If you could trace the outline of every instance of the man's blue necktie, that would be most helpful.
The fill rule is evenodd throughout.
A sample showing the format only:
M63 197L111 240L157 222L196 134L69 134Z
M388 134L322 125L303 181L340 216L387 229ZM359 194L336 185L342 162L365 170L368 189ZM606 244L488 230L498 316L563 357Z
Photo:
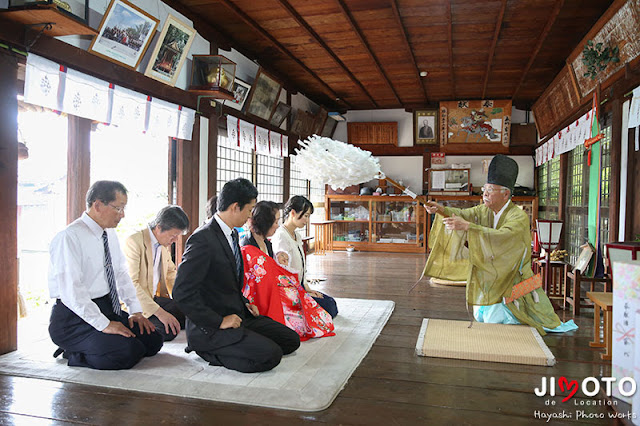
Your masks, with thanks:
M241 285L243 283L243 266L240 247L239 246L239 239L238 232L235 228L232 232L233 247L233 251L236 264L236 270L238 279Z
M108 237L105 229L102 235L103 242L104 248L104 266L108 284L109 286L109 294L111 301L112 306L114 314L120 315L121 311L118 295L117 294L115 278L112 263L108 242Z

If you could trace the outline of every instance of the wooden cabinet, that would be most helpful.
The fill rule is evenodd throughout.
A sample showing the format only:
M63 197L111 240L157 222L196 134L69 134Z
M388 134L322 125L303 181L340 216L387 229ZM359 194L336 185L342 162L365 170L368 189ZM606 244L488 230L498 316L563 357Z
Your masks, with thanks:
M427 217L425 209L409 196L367 196L345 195L326 195L325 207L326 219L332 221L332 228L333 239L332 246L334 250L345 250L349 245L360 251L403 252L424 253L426 249L425 241L426 235L426 221ZM425 197L419 197L423 202Z
M347 122L348 138L348 142L355 145L379 144L396 145L397 147L398 139L398 122Z
M436 194L427 196L430 201L435 201L447 207L458 208L470 208L482 203L482 196L477 195L457 196L434 195ZM532 196L514 196L511 200L512 202L522 208L528 215L531 221L531 230L535 229L538 209L538 197ZM432 215L427 215L427 228L430 232L432 220Z

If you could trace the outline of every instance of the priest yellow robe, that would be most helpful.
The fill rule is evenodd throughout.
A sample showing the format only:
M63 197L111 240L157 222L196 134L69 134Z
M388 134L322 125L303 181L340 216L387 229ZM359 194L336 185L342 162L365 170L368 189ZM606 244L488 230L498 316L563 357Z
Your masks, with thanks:
M502 302L504 297L510 296L514 285L520 283L533 275L531 267L531 241L530 220L527 214L511 201L502 214L495 229L493 227L494 213L483 204L467 209L445 208L445 215L450 216L454 214L471 223L468 231L447 231L439 217L433 225L429 238L429 243L432 250L425 266L424 275L451 280L467 280L466 296L468 305L491 305ZM542 335L546 334L542 327L552 329L562 325L543 289L540 288L506 305L506 306L521 323L535 327ZM538 302L534 298L533 292L537 294Z

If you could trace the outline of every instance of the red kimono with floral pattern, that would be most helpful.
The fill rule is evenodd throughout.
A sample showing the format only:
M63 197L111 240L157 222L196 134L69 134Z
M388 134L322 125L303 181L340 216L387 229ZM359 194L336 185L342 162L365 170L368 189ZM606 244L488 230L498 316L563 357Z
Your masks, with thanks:
M244 296L253 304L257 306L260 314L267 316L283 324L297 332L302 341L317 337L334 336L334 327L331 316L323 309L315 301L304 289L300 284L296 273L292 272L278 264L275 260L254 246L248 245L241 248L243 256L245 276Z

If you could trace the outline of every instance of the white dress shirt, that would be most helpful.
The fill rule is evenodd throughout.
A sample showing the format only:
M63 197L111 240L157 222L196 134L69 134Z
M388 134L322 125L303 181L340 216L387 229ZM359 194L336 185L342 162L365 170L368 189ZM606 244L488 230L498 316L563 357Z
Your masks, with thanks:
M224 234L227 239L233 254L235 251L234 244L232 234L233 229L228 226L220 217L217 212L214 216L215 219L221 228Z
M104 266L104 248L102 236L104 230L86 212L56 235L50 244L49 283L50 298L60 299L64 305L100 332L109 325L109 319L101 313L98 306L91 300L110 294ZM116 233L113 229L106 229L119 299L126 304L130 313L142 312L142 308L136 296L136 292L127 270L126 259L121 250Z
M493 228L495 229L496 228L500 218L503 213L509 204L510 204L511 200L507 200L507 201L505 204L497 214L494 214Z
M155 295L161 278L161 270L160 266L161 256L162 250L161 252L160 244L153 233L152 228L148 227L150 235L150 238L153 256L153 295Z

